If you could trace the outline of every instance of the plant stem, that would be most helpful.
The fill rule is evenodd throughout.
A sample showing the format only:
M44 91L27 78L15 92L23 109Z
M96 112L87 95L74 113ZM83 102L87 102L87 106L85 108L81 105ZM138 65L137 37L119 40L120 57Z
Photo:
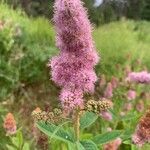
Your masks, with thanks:
M80 127L80 111L78 107L75 111L74 122L74 126L75 136L77 143L79 141Z

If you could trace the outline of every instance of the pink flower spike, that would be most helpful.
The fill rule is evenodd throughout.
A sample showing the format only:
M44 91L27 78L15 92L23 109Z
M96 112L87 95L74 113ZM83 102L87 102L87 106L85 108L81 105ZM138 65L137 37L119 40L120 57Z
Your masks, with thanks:
M48 64L49 67L51 67L52 75L52 79L56 84L62 88L61 94L60 95L60 99L63 107L67 107L74 108L75 106L79 106L83 104L83 95L86 91L86 93L94 93L94 85L97 80L96 74L94 70L94 66L98 63L99 57L97 54L92 37L92 27L88 19L86 10L83 6L83 3L79 0L55 0L54 11L54 23L56 31L56 44L60 51L59 55L52 58Z

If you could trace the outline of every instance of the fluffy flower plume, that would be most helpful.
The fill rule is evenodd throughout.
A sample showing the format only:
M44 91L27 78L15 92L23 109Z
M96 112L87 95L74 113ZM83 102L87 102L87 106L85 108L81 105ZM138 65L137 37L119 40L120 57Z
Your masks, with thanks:
M17 133L16 132L17 127L16 126L16 122L12 113L8 113L5 118L4 121L4 122L3 126L9 136L10 135Z
M133 141L136 145L141 146L145 143L150 142L150 108L146 113L141 119L139 122L139 123L135 132L132 138Z
M61 102L65 105L69 106L73 107L81 104L83 100L83 92L94 92L94 84L97 79L97 77L94 71L94 67L98 61L99 58L96 52L92 38L91 31L92 33L92 28L87 16L87 13L80 0L55 0L54 11L55 9L54 20L55 28L57 33L56 36L56 44L60 51L60 55L53 57L49 64L52 70L52 80L58 85L62 87L62 91L60 96Z
M148 71L143 71L141 72L133 72L129 73L128 78L127 76L127 81L131 82L140 83L146 84L150 84L150 73L146 72Z

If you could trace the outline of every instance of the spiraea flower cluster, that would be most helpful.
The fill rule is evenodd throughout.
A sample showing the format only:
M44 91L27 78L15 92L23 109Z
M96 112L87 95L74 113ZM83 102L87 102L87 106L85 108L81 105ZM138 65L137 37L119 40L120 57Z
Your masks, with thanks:
M91 31L92 33L92 28L87 16L87 13L80 0L56 0L54 8L55 11L54 16L54 20L55 28L57 33L56 40L56 44L60 51L59 55L54 57L50 61L49 65L52 70L52 80L58 85L63 88L62 89L60 96L61 101L63 106L69 109L82 105L83 101L83 96L84 92L94 92L94 84L97 79L97 77L94 71L94 67L98 61L99 58L96 52L92 38Z
M144 116L143 116L139 122L139 123L135 132L133 135L132 139L135 144L139 146L141 146L146 143L149 143L150 141L150 107Z
M132 72L128 74L127 81L131 82L140 83L146 84L150 84L150 73L146 72L148 71L143 71L141 72Z
M4 122L3 126L6 131L7 135L11 135L15 134L17 129L16 122L12 113L8 113L5 118L4 121Z

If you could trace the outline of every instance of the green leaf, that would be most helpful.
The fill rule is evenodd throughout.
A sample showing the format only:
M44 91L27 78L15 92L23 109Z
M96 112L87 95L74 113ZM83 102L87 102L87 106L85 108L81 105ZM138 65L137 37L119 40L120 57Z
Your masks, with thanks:
M12 146L8 145L5 146L9 149L7 150L15 150L17 149Z
M81 141L83 139L91 139L93 136L93 134L89 133L83 133L85 134L81 134L80 137Z
M80 142L76 142L76 144L77 150L85 150L85 149L81 143Z
M93 141L89 140L83 140L85 141L80 141L81 145L83 146L84 150L98 150L97 146Z
M23 139L22 132L20 131L17 132L18 143L18 147L21 149L23 145Z
M80 122L80 129L84 129L84 128L88 127L96 121L98 117L99 116L92 112L85 112L85 114L81 117Z
M13 146L14 144L17 148L19 144L19 139L16 137L12 137L11 139Z
M94 137L93 139L94 143L99 144L104 144L116 139L118 137L122 134L122 131L116 130L102 134L100 134Z
M52 139L55 135L62 127L63 125L71 121L67 121L63 123L57 126L57 127L51 136L50 140L52 140Z
M55 139L60 140L64 142L74 142L74 140L72 136L66 131L61 127L62 128L57 128L59 127L53 124L45 124L47 123L40 121L42 122L39 122L36 124L37 126L42 132L51 137L52 135ZM54 133L57 129L57 131L54 135Z
M124 121L132 120L136 119L140 117L141 116L135 113L133 113L135 114L132 113L128 114L118 119Z
M24 143L22 150L30 150L30 147L29 143Z
M134 131L135 130L129 129L127 130L125 130L121 136L122 141L123 140L127 140L130 139Z
M76 145L73 143L68 143L68 150L74 150Z
M23 139L22 132L19 130L18 129L16 136L15 137L11 137L12 144L21 149L23 145Z

